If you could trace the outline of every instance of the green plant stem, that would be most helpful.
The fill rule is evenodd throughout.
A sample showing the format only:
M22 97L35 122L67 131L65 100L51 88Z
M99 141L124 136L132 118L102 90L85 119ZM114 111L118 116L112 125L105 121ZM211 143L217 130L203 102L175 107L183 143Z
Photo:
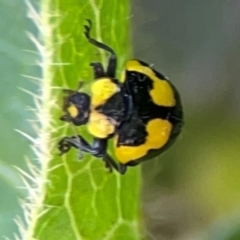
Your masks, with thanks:
M97 49L88 43L83 34L83 27L86 18L92 20L94 28L92 33L95 38L108 44L114 48L118 56L118 78L124 67L124 63L129 56L129 16L129 1L87 0L42 0L39 20L42 41L35 41L42 56L42 70L43 74L41 104L39 108L39 116L41 124L40 137L40 148L37 152L41 166L41 170L37 180L37 193L33 200L34 204L30 213L29 228L26 233L26 239L61 240L67 239L106 240L117 239L140 240L139 206L140 171L138 167L129 169L126 175L122 176L117 173L110 173L106 170L102 161L85 154L82 161L78 161L77 152L73 150L61 158L57 153L56 146L57 141L66 135L72 135L77 134L70 125L60 121L62 98L61 88L76 89L79 79L90 82L94 79L89 63L95 61L106 62L107 57L104 52ZM90 141L91 139L84 127L76 130ZM84 89L88 90L89 86L87 83Z

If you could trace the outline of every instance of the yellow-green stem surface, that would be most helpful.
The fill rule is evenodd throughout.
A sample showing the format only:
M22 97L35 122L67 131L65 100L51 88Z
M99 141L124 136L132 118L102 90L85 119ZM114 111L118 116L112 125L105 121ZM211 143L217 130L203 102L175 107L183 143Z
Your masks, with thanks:
M91 19L93 23L92 36L114 48L118 56L118 78L124 67L124 63L129 56L129 24L130 18L129 1L89 0L42 0L39 19L35 19L41 31L41 37L36 43L42 56L42 70L43 74L41 104L39 108L39 115L41 123L40 142L38 153L41 168L39 176L37 196L34 197L33 206L30 215L29 228L26 233L25 239L51 240L55 239L60 240L80 239L93 240L129 240L140 240L139 223L139 202L140 172L139 167L129 169L126 175L122 176L116 172L110 173L106 170L102 161L94 158L88 154L84 154L84 159L78 160L78 152L74 150L63 156L58 155L56 147L57 141L66 135L72 135L76 134L70 124L61 122L59 118L62 113L61 107L62 103L62 88L76 89L80 80L90 83L93 79L93 74L89 62L100 61L106 66L107 55L90 44L83 35L85 19ZM87 134L85 129L78 128L78 133L83 134L88 140L92 140ZM84 88L88 90L88 83Z

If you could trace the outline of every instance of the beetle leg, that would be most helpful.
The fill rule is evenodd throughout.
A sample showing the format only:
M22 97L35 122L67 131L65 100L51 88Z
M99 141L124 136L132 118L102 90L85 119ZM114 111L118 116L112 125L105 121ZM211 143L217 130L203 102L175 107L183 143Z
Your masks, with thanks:
M102 157L102 158L106 165L105 165L111 172L113 168L121 174L124 174L126 171L126 166L122 164L120 164L118 165L107 153L107 139L100 139L94 138L93 146L92 148L96 150L97 153L93 154L92 152L92 154L97 157Z
M119 173L124 174L125 174L127 170L127 166L123 164L119 163L119 171L118 169Z
M105 140L103 141L94 141L93 146L89 145L88 143L82 136L78 135L79 136L65 137L59 141L58 146L59 151L60 149L60 154L63 154L67 152L73 147L81 150L81 151L89 153L97 157L103 157L104 153L106 150L106 145Z
M88 25L84 25L85 30L84 32L85 36L88 40L89 42L95 46L108 52L111 53L110 57L109 57L107 69L106 73L108 77L112 77L113 78L115 77L117 62L117 57L113 49L105 44L98 41L93 38L91 38L90 34L92 26L92 23L90 19L87 19Z
M109 167L109 165L113 168L118 172L121 174L125 174L126 170L127 170L127 166L119 163L118 165L107 153L103 158L103 162L104 160Z
M94 74L94 78L96 79L106 76L106 72L105 74L102 64L98 62L93 62L89 65L92 66Z
M115 78L116 72L117 62L117 58L115 54L113 54L109 57L108 62L107 70L106 72L108 77L110 77Z
M84 152L90 153L96 157L102 158L102 159L105 163L106 168L108 168L111 172L113 168L120 173L123 174L126 172L126 166L123 167L122 164L118 165L106 152L107 146L107 140L105 139L97 139L95 138L92 147L82 136L78 135L79 136L65 137L59 141L58 146L59 152L60 150L60 155L67 153L71 148L72 147L76 148Z
M105 139L100 139L94 138L93 146L92 148L96 150L96 152L95 154L91 153L95 156L98 157L102 157L102 158L105 163L105 166L109 169L111 173L112 169L113 168L121 174L123 174L126 172L127 168L125 165L119 163L119 164L116 163L112 158L112 157L107 154L107 140Z

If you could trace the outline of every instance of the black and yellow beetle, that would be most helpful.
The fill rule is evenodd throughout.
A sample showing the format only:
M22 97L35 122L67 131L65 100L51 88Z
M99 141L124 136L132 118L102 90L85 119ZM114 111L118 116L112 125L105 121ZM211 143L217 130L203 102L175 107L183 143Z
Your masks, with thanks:
M85 25L85 36L91 44L110 53L106 70L105 71L101 63L97 62L91 63L93 70L95 79L91 85L91 94L84 93L79 90L65 90L67 95L64 100L64 105L63 109L65 113L61 120L70 122L77 126L86 125L89 132L94 138L92 146L80 135L69 137L65 137L57 144L61 154L68 152L72 146L73 147L103 159L107 167L116 169L119 173L123 174L127 171L127 166L134 166L145 160L150 159L160 154L172 145L181 131L183 123L183 115L180 97L178 92L169 80L163 75L155 70L149 65L139 60L131 60L127 61L120 82L116 77L117 57L113 49L106 45L91 38L90 33L92 25L90 20L88 20L88 25ZM116 161L107 152L108 146L108 142L112 137L114 141L114 150Z

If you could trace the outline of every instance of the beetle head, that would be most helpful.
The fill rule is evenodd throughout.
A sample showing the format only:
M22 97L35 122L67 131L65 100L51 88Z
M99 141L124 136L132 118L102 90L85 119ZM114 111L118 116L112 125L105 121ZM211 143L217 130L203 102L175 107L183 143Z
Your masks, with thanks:
M64 90L64 91L67 95L64 99L63 110L65 113L60 119L60 120L70 122L77 126L86 124L88 122L90 110L90 102L91 100L89 95L83 92L81 92L70 90Z

